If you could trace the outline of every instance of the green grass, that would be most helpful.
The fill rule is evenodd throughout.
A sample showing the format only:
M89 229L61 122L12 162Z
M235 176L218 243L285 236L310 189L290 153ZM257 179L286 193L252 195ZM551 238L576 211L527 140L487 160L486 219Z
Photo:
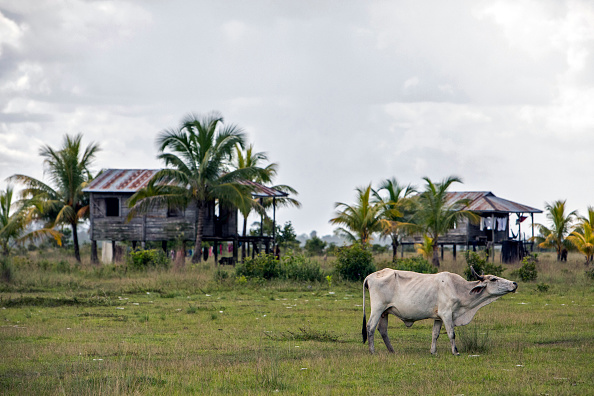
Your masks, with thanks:
M361 283L345 283L334 279L330 289L327 283L235 282L232 276L219 282L213 281L215 270L211 263L176 270L132 273L110 268L98 270L86 265L79 268L72 263L70 272L61 272L56 268L39 269L33 256L28 263L15 261L11 283L0 283L0 394L73 394L77 395L118 394L272 394L379 394L499 395L594 394L594 282L584 276L585 268L577 256L560 265L544 254L538 263L539 277L534 283L520 283L519 291L481 309L468 327L458 329L459 358L452 356L445 331L438 340L438 356L430 355L432 321L420 321L409 329L391 315L389 331L396 354L388 354L378 333L375 355L368 355L368 346L361 343L362 293ZM457 262L446 259L441 269L461 273L465 262L460 257ZM538 290L538 283L550 285L547 291ZM503 272L507 277L516 265Z

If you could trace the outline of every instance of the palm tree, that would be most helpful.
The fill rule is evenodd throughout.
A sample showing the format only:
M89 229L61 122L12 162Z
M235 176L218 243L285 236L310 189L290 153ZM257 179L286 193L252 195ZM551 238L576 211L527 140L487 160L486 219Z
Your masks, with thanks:
M572 225L577 215L576 210L566 214L566 200L558 200L551 203L545 203L546 216L550 223L550 228L540 224L535 225L538 227L540 235L534 238L540 244L537 246L544 248L555 248L557 255L557 260L560 261L562 250L567 247L565 239L569 233Z
M14 206L13 199L13 194L14 190L12 186L8 185L5 191L0 191L0 247L1 245L3 255L8 256L10 249L10 243L18 238L23 230L25 225L22 216L19 216L18 212L12 214L12 210Z
M592 261L594 254L594 235L592 225L589 221L583 221L580 225L577 230L573 231L566 239L578 249L578 251L585 255L586 261L586 265L589 265Z
M214 112L202 117L193 115L186 116L178 130L171 129L162 131L157 138L157 144L160 152L158 156L168 168L157 171L147 189L155 190L147 193L146 189L140 190L130 198L129 205L135 213L141 213L151 207L165 205L174 208L184 208L192 204L195 205L197 215L196 222L196 236L192 261L197 263L202 259L201 250L204 220L208 202L218 200L220 205L232 205L236 207L246 207L254 204L251 195L251 189L239 181L262 177L264 171L256 165L234 170L231 165L235 146L244 147L245 135L242 129L232 124L225 125L223 117L218 113Z
M432 238L431 238L425 234L423 236L423 243L415 244L414 246L416 250L417 253L421 255L427 260L428 260L432 257L433 253L433 242Z
M410 209L411 203L409 199L412 194L416 192L416 188L411 185L400 185L396 179L385 179L380 185L376 195L376 202L383 204L382 218L386 220L381 235L384 237L389 236L391 239L393 256L392 260L395 261L402 231L408 223L412 214ZM388 194L384 197L380 195L381 191Z
M48 145L41 146L39 153L44 159L44 173L48 175L55 188L43 182L28 176L19 174L13 175L9 179L25 184L25 188L22 192L23 198L29 199L33 209L34 217L48 219L45 229L50 229L62 224L71 225L75 257L77 261L81 263L78 239L77 226L80 220L88 216L89 210L88 197L81 191L92 178L89 168L100 149L99 144L91 143L82 152L81 147L82 134L71 136L66 134L61 148L57 150Z
M345 237L351 242L359 242L364 246L369 243L371 237L374 232L381 232L384 228L385 220L382 219L383 204L374 202L372 198L374 192L370 184L366 187L357 187L357 201L354 205L350 205L340 202L335 203L336 216L330 220L331 224L344 226L337 229L337 233Z
M250 144L243 153L241 145L236 145L235 149L236 157L233 165L235 169L242 169L254 167L260 167L261 163L269 160L265 152L254 152L253 144ZM275 163L269 163L259 174L255 174L255 177L251 181L259 183L265 183L270 182L273 177L277 174L278 165ZM238 208L243 217L243 229L242 234L245 238L247 231L247 221L249 216L253 209L257 209L260 213L264 213L263 209L256 199L253 203L247 202L247 205L243 205Z
M447 205L447 191L451 184L458 182L462 183L461 179L455 176L451 176L438 183L434 183L427 177L422 178L426 181L425 191L418 195L415 203L417 206L414 218L415 225L410 228L427 235L432 241L433 256L432 261L433 265L439 267L440 264L438 254L438 238L454 228L455 224L464 218L468 218L472 221L477 221L478 217L475 213L464 209L468 205L469 201L464 199L459 200L451 204Z

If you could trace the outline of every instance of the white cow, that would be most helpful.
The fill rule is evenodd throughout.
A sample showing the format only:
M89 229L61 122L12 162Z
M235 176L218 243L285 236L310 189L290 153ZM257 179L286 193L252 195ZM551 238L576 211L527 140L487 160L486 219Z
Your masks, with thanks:
M386 268L371 274L365 278L363 285L363 344L369 337L369 351L374 354L374 334L377 327L389 352L394 352L388 336L388 314L393 314L402 320L408 328L416 321L424 319L434 319L431 349L432 354L436 354L436 343L443 322L451 343L451 347L453 355L459 355L455 343L454 327L467 325L479 309L506 294L517 290L517 283L492 275L478 275L471 266L472 273L479 281L467 281L459 275L447 272L435 274L423 274ZM366 324L365 311L365 287L369 289L371 309L370 321Z

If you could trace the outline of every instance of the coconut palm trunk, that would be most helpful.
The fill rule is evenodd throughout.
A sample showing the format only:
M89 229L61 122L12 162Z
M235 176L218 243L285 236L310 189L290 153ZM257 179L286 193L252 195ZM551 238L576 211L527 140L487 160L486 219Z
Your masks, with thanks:
M397 261L397 253L399 245L398 239L397 235L392 234L391 236L392 244L392 252L393 254L392 261L395 262Z
M197 204L197 210L198 214L196 226L196 238L194 248L194 254L192 258L192 263L198 263L202 261L202 249L203 229L206 207L205 202L201 202Z
M432 249L433 253L432 260L432 264L437 267L440 267L440 262L439 257L438 246L436 242L436 240L435 238L433 244Z
M81 263L80 252L78 239L77 228L77 222L72 222L71 225L73 241L75 258L78 263Z

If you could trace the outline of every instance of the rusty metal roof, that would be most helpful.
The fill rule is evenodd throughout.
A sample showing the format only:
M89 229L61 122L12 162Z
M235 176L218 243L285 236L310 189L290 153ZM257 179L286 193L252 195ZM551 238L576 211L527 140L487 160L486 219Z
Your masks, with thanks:
M92 192L96 193L101 192L110 192L133 193L146 186L150 180L159 170L157 169L106 169L90 183L87 187L82 190L85 192Z
M246 180L241 180L240 183L248 186L253 187L252 196L258 198L264 198L268 197L273 198L285 197L289 195L289 194L263 185L258 183Z
M84 192L103 193L109 192L128 193L134 193L147 185L150 180L160 169L106 169L90 183L87 187L83 189ZM286 197L288 194L263 185L258 183L243 180L241 183L249 186L254 190L252 194L255 198L266 197Z
M521 213L542 213L542 210L534 208L497 197L491 192L447 192L447 205L450 205L461 199L468 199L470 202L467 208L469 210L481 213L488 212Z

